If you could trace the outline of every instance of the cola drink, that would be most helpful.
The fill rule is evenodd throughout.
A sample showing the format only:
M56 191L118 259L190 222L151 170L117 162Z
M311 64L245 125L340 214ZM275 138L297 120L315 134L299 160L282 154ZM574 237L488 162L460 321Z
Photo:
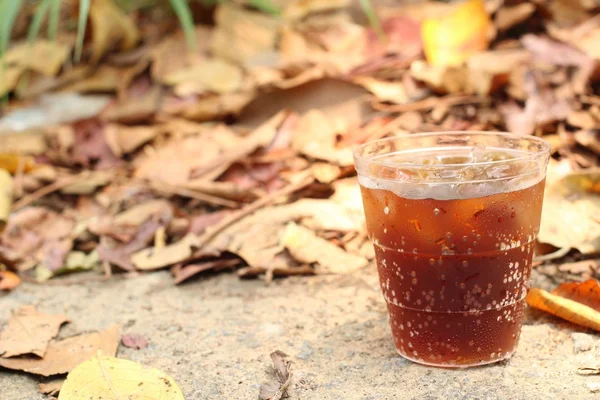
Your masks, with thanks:
M549 145L539 138L497 133L453 133L418 134L386 139L364 145L354 153L359 176L368 231L374 246L382 293L388 307L393 338L399 354L413 361L429 365L463 367L496 362L510 357L516 349L526 305L525 300L529 284L534 242L539 229Z

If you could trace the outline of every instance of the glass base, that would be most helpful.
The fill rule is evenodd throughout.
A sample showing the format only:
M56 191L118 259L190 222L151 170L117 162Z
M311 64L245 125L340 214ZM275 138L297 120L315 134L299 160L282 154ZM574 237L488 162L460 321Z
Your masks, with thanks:
M433 367L455 369L462 369L466 368L482 366L490 364L496 363L510 359L514 353L516 349L511 352L507 354L506 353L501 357L496 359L484 360L474 362L470 363L466 362L459 363L438 363L426 361L422 359L414 358L402 353L400 349L396 348L397 353L402 357L414 363Z

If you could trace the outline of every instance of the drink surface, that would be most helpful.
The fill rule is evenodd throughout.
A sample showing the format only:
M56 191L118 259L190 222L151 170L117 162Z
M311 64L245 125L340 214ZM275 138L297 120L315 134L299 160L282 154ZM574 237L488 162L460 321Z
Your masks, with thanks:
M533 253L533 245L539 226L544 186L543 178L531 177L515 180L514 170L509 176L514 188L505 182L486 181L484 189L469 192L469 183L431 185L431 181L414 190L419 183L361 177L361 187L368 230L374 244L382 291L388 306L393 335L398 352L409 359L428 364L446 366L465 366L489 363L509 357L516 347L522 322ZM495 152L492 156L500 161L494 168L507 172L501 161L517 157L514 153ZM453 151L450 155L434 154L434 158L445 160L452 156L451 165L458 166L461 155ZM481 182L480 177L491 172L477 170L467 175L469 182ZM465 157L464 162L473 164L473 159Z

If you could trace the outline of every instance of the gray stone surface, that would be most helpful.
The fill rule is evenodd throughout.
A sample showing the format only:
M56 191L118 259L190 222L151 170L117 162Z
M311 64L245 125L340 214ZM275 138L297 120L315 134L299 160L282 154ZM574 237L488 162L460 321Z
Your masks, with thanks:
M363 399L368 400L405 399L511 399L588 399L599 398L591 392L600 382L600 377L576 375L577 367L597 365L600 355L598 348L576 354L571 333L585 330L534 311L529 311L517 352L509 361L494 365L462 370L429 368L406 361L395 353L387 323L386 309L378 289L375 269L371 267L354 275L287 279L266 286L260 281L241 281L231 274L203 278L180 287L173 287L169 273L162 272L129 278L117 277L107 282L91 282L74 286L42 286L25 284L12 294L0 295L0 324L7 323L11 310L25 304L34 304L46 312L65 312L74 321L62 328L61 337L103 328L113 323L123 324L123 332L144 334L151 344L141 351L120 347L118 355L161 369L172 376L179 384L188 400L219 399L257 399L259 385L266 380L270 352L279 349L292 356L294 377L290 392L292 399ZM0 400L41 400L47 398L37 393L38 377L0 370Z

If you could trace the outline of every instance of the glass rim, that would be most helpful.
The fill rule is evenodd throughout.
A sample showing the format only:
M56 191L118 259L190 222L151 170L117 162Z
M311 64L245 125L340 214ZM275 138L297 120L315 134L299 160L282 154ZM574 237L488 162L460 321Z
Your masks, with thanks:
M399 135L368 141L357 146L352 150L355 161L361 161L382 166L396 168L410 168L421 167L425 169L440 169L456 167L473 166L482 166L512 163L534 159L540 156L550 153L551 148L551 144L542 138L532 135L518 134L502 131L465 131L455 130L453 131L445 131L414 133ZM371 156L365 156L361 153L368 147L381 143L390 142L398 140L415 138L415 139L440 136L464 136L472 134L479 136L495 137L526 140L541 146L540 150L535 152L530 152L523 155L507 160L487 161L467 163L433 164L422 165L406 162L386 162L377 159L377 156L390 153L384 153Z

